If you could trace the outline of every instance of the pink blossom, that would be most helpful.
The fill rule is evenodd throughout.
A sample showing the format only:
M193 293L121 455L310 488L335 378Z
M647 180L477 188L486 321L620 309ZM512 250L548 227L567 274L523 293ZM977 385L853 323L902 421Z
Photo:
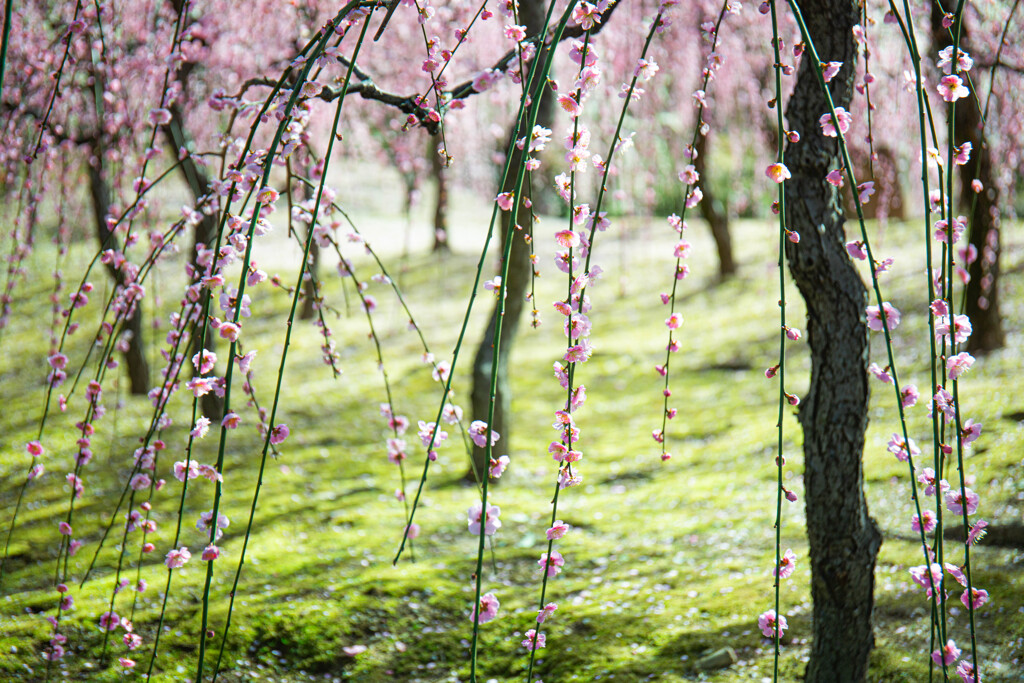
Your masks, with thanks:
M577 118L581 112L581 108L576 99L573 96L566 94L558 96L557 101L560 107L573 118Z
M538 633L535 629L530 629L525 633L525 637L521 644L528 650L535 650L546 646L546 635L542 633Z
M919 398L919 392L916 386L912 384L904 386L901 390L901 400L903 407L911 407L916 404Z
M936 476L935 471L931 468L924 468L918 476L917 479L920 484L925 487L924 495L931 496L935 495L936 485L938 484L942 494L949 490L949 484L944 480L938 480Z
M784 616L777 616L775 610L771 609L761 614L758 618L758 626L766 638L774 638L776 635L776 629L778 629L778 636L781 638L788 626L788 622Z
M965 591L961 596L961 601L965 606L976 610L983 606L989 600L989 594L987 590L974 588L972 586L970 593L971 595L970 604L968 604L968 591Z
M433 447L440 446L448 437L448 433L442 430L438 430L435 422L427 423L423 421L418 421L418 435L424 447L429 447L433 442Z
M937 524L937 517L935 512L929 509L925 509L922 513L923 521L923 529L925 533L931 533L935 528ZM922 531L922 519L915 513L912 515L911 526L914 531Z
M836 121L838 121L839 132L845 134L848 130L852 122L852 115L847 112L843 107L835 107L835 113ZM837 131L831 113L825 113L819 119L819 124L822 130L823 135L827 137L837 137Z
M202 561L212 561L217 559L221 555L221 550L217 545L210 544L204 548L201 557Z
M851 241L846 244L846 248L851 257L860 260L867 260L867 253L864 247L864 243L861 241Z
M905 442L900 435L894 433L888 443L888 452L893 453L899 461L906 462L910 456L916 456L921 452L914 441L910 438Z
M510 463L510 459L508 455L503 455L496 459L491 459L489 469L490 476L495 479L500 478Z
M699 179L699 175L694 165L689 164L679 173L678 177L680 181L688 185L693 185L697 183Z
M702 190L698 187L693 187L687 195L685 202L686 208L693 208L702 200L703 196Z
M552 602L553 603L548 603L538 612L537 621L539 623L544 623L557 609L557 604Z
M552 454L553 458L556 462L563 462L568 452L568 448L559 442L553 442L549 445L548 452Z
M901 316L900 312L888 302L883 302L882 308L885 312L885 324L890 332L896 328L900 322ZM866 310L867 320L868 327L873 330L880 331L884 329L880 310L878 306L868 306Z
M239 337L241 328L237 323L229 322L223 322L220 326L218 332L221 338L223 338L231 342L236 342Z
M873 181L868 181L857 185L858 193L858 199L861 204L866 204L875 192Z
M526 37L526 27L521 25L505 25L503 33L504 33L505 37L517 43L523 41Z
M774 182L781 184L785 180L791 178L792 176L788 168L783 163L773 163L766 168L766 176Z
M792 575L795 569L795 564L796 556L792 549L787 549L780 560L778 566L774 569L773 574L775 576L784 579Z
M387 438L387 454L389 461L393 464L399 464L407 458L407 455L405 451L407 445L404 439L392 438Z
M66 476L67 483L72 486L75 492L74 497L76 498L80 498L84 490L84 485L81 478L73 473L68 473Z
M112 632L118 628L121 624L121 618L116 613L108 611L100 615L99 624L102 629Z
M964 85L962 80L959 76L953 75L946 75L941 78L937 89L939 93L946 102L954 102L970 95L970 90Z
M946 645L932 653L932 660L938 665L944 665L949 666L960 657L961 651L955 644L954 640L948 640Z
M947 508L955 514L962 515L964 511L963 501L966 497L967 505L967 514L975 514L979 503L979 495L967 487L962 493L959 489L955 489L948 491L945 495L945 500Z
M26 444L26 451L33 457L39 457L43 455L45 451L43 447L39 441L31 441Z
M488 593L480 597L480 602L479 623L483 624L492 620L496 617L500 606L500 602L493 593ZM477 617L477 612L475 608L471 612L470 621L476 621Z
M201 513L195 527L200 531L209 534L212 529L213 512L212 510ZM223 529L226 529L230 524L228 517L222 513L218 513L217 522L217 528L214 539L219 540L223 534Z
M474 420L470 425L468 432L475 445L479 448L485 448L487 445L488 423L478 420ZM500 436L498 432L490 430L490 442L492 446L499 440Z
M482 93L489 89L502 78L503 73L492 69L485 69L476 75L472 82L473 89L478 93Z
M982 680L981 676L976 674L973 662L963 661L957 666L956 673L961 679L963 683L980 683Z
M146 473L138 473L132 477L129 483L130 486L133 490L138 491L144 490L150 486L152 482L151 478Z
M173 469L175 478L184 483L187 472L188 479L194 479L199 476L198 463L194 460L190 460L188 461L179 461L174 464Z
M967 164L970 158L972 147L971 142L967 141L962 144L962 145L955 147L955 154L954 161L956 165L962 166Z
M194 427L190 432L191 436L197 439L202 439L207 435L210 424L209 418L202 416L198 418Z
M496 196L496 201L500 209L504 211L511 211L514 199L514 192L502 192Z
M285 441L290 434L290 430L286 424L282 423L275 426L270 433L270 444L277 445Z
M178 549L173 549L167 553L165 563L169 569L173 569L180 568L185 565L187 561L191 558L191 554L188 549L188 548L184 546Z
M542 572L546 570L548 578L552 578L561 572L564 564L564 559L558 551L553 551L549 554L544 552L538 562Z
M967 537L967 543L973 546L978 542L986 535L988 523L983 520L978 520L972 525Z
M451 404L446 404L442 412L442 420L448 424L457 424L462 418L462 411L461 407Z
M171 121L171 115L170 111L164 108L158 108L156 109L150 110L148 116L150 123L156 126L168 125Z
M942 566L936 563L932 563L929 567L924 565L912 567L909 571L914 582L926 589L926 596L930 598L932 594L932 587L939 588L942 577Z
M235 429L241 424L241 419L239 415L233 411L225 415L221 423L222 427L228 429Z
M652 79L659 70L658 64L654 61L641 58L642 59L638 59L636 67L634 71L634 77L635 77L642 81L648 81Z
M834 169L826 175L826 181L836 187L842 188L844 184L844 177L841 169ZM847 246L849 250L849 243Z
M668 328L672 330L678 329L681 325L683 320L682 316L678 313L672 313L670 317L666 319L665 323Z
M447 360L438 362L432 373L432 377L435 381L442 382L446 382L451 372L451 363Z
M830 82L836 75L842 67L842 62L831 61L821 64L822 76L826 83Z
M868 371L883 382L889 384L893 383L893 380L888 368L884 369L880 368L877 364L873 362L868 366Z
M199 372L201 374L205 374L213 370L217 358L216 354L203 348L203 350L195 354L192 358L192 362L194 366Z
M580 236L571 229L566 229L557 232L555 236L557 242L564 248L574 248L580 245Z
M484 525L484 535L492 535L501 527L500 510L498 506L488 504L486 518ZM479 536L481 527L481 504L477 504L468 509L468 528L470 533L475 536Z
M953 400L953 396L946 390L940 387L933 397L933 402L929 406L929 416L932 416L932 405L943 413L947 423L951 423L955 418L955 413L956 409Z
M572 363L581 362L585 362L589 359L593 352L593 348L585 338L578 344L568 348L563 358L567 362Z
M946 359L946 366L949 379L954 380L958 379L961 375L969 370L973 364L975 360L973 356L966 352L962 352Z
M952 54L954 49L954 45L950 45L939 51L939 59L936 64L937 67L943 70L947 75L953 71L952 66ZM973 65L973 60L969 55L962 47L958 47L957 52L957 71L969 71Z
M958 344L966 342L973 330L972 325L969 319L966 315L953 315L952 332L953 339ZM936 319L935 328L936 337L940 340L944 339L948 342L950 341L951 327L948 315L941 315Z
M949 224L947 220L943 219L939 219L934 223L935 229L934 238L941 243L949 243ZM952 240L954 244L959 241L966 229L967 225L967 220L965 216L958 216L952 222Z

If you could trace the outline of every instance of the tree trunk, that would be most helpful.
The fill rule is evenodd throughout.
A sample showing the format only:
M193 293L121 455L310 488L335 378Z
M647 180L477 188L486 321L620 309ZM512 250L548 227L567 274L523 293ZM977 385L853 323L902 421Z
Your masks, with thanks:
M955 144L971 143L972 149L970 162L960 168L960 187L959 212L967 214L974 205L973 215L968 216L970 227L968 241L977 251L978 257L968 268L970 279L966 287L965 312L971 320L973 330L966 347L969 352L981 354L1003 347L1006 341L999 310L998 289L1000 238L999 196L992 170L991 152L983 140L983 125L977 97L982 97L980 92L956 102L953 125ZM942 27L943 11L955 11L955 1L943 0L932 5L931 26L934 52L952 44L948 29ZM971 49L967 27L962 26L960 46L970 53ZM970 185L975 178L982 182L983 191L976 194Z
M528 245L524 238L525 227L521 231L518 227L513 231L507 280L505 282L506 296L498 360L497 381L492 429L500 434L500 449L503 454L511 451L510 393L508 375L509 359L525 302L525 298L532 272ZM473 368L473 386L471 396L473 420L487 421L490 402L490 390L492 367L495 362L493 343L498 309L496 304L475 357ZM538 0L524 0L520 7L520 20L526 25L528 35L539 31L543 23L545 5ZM486 475L488 463L485 449L474 446L468 479ZM544 94L539 104L537 124L550 128L553 120L553 100ZM522 151L514 148L509 176L501 190L505 192L513 190L517 170L523 162ZM523 196L519 196L518 226L528 226L533 219L533 210L522 205ZM501 212L501 246L504 254L510 212ZM516 132L513 123L512 136Z
M149 390L149 369L143 346L142 311L141 301L136 304L134 312L130 317L122 321L121 330L130 334L127 350L123 353L130 382L130 390L133 395L146 395ZM120 247L107 224L110 202L110 193L106 181L103 177L103 156L102 149L95 149L94 154L96 161L95 165L89 165L89 187L100 250L111 249L119 251ZM108 272L118 287L124 287L125 283L124 273L109 262L106 266Z
M450 246L448 240L448 174L445 159L438 151L439 136L434 136L428 139L428 153L430 157L432 173L437 183L437 195L434 216L434 235L433 252L450 251Z
M299 320L312 320L317 314L317 308L318 288L316 284L319 280L320 246L308 233L315 231L312 222L307 228L307 238L311 240L306 269L306 275L303 281L303 296L302 305L299 316ZM294 188L297 193L297 199L301 201L312 196L315 200L315 191L310 192L304 183L296 182Z
M847 254L839 193L824 177L840 161L837 139L824 137L817 120L829 108L810 63L809 52L800 63L796 86L787 106L788 127L801 133L799 143L786 145L785 162L793 177L785 183L788 227L802 236L798 244L785 244L790 271L806 303L808 336L812 360L810 388L798 414L804 434L806 509L810 556L813 609L813 644L805 680L816 682L865 681L872 647L873 572L882 537L868 512L863 490L862 456L869 395L867 364L866 289ZM822 61L841 61L844 66L829 86L836 106L849 107L857 55L851 28L859 21L856 0L805 0L802 12Z
M189 156L182 161L180 167L192 194L197 210L201 210L199 203L211 193L210 180L205 171ZM202 243L208 247L214 244L217 238L218 228L217 215L203 212L202 218L195 227L193 243L190 254L190 263L196 274L202 269L197 260L196 244ZM179 149L188 147L190 141L185 134L184 121L181 110L177 103L172 103L168 108L171 114L171 121L162 127L162 131L173 152L177 154ZM201 396L201 407L204 415L212 420L217 421L223 418L223 399L211 392ZM198 325L192 339L190 358L204 349L214 352L216 344L212 329L207 329L205 339L200 338L202 325Z
M698 134L695 149L697 156L693 163L702 180L703 199L698 205L704 219L708 222L716 247L719 260L719 279L724 280L737 273L737 266L733 254L729 225L727 200L717 196L713 192L707 174L707 136Z

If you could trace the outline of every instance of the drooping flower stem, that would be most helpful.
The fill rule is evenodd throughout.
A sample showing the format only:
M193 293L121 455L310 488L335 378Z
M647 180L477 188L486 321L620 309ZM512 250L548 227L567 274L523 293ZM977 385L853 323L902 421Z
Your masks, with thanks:
M775 461L777 478L776 486L775 543L774 602L775 619L773 640L773 680L778 682L782 617L780 600L781 576L780 570L782 558L781 539L782 505L784 494L783 482L784 452L784 414L787 401L785 380L787 331L785 273L785 246L787 238L785 191L785 178L778 185L778 209L779 225L778 248L779 296L780 321L778 374L779 384L777 425L777 444ZM782 164L786 136L781 103L782 89L782 62L776 4L775 0L769 0L772 26L772 45L774 57L775 103L777 134L776 164Z

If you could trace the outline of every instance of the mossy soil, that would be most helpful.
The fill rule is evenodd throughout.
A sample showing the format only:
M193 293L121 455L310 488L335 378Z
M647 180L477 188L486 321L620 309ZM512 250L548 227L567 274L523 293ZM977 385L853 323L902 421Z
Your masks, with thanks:
M773 649L757 628L757 614L772 607L777 386L763 371L777 361L778 317L774 228L757 222L735 224L742 274L718 283L712 247L701 224L690 228L692 276L680 283L683 349L672 358L672 405L680 410L667 431L672 460L662 463L650 431L661 427L662 381L653 366L664 361L666 311L657 294L672 285L672 236L667 225L618 222L596 247L606 276L592 289L595 356L576 373L590 397L576 418L582 431L582 486L561 491L557 516L574 528L558 545L566 570L550 582L546 600L559 603L533 673L544 681L771 680ZM479 496L465 480L468 458L455 431L430 469L416 518L423 533L393 566L406 512L394 494L403 476L386 458L382 376L358 301L324 263L327 311L344 372L336 379L320 360L318 329L297 322L277 421L289 423L292 435L269 462L237 595L219 681L467 681L476 539L467 532L466 511ZM48 669L51 680L111 681L137 677L148 666L181 492L170 465L184 456L190 406L182 395L174 405L159 474L170 482L153 499L156 551L139 556L137 535L130 536L121 575L149 581L147 592L122 591L114 610L129 615L144 640L133 673L120 670L120 631L105 645L97 620L109 603L121 546L118 533L106 542L87 584L79 586L108 522L121 529L124 511L114 511L151 408L145 399L128 395L124 377L105 383L108 415L98 422L84 496L75 503L75 535L86 543L68 564L76 606L62 620L69 653ZM546 546L556 468L547 451L554 413L565 401L551 370L564 345L560 319L549 303L564 296L565 280L544 258L537 299L544 325L521 331L512 360L514 431L497 446L513 463L490 493L503 522L484 558L483 588L501 600L500 616L480 629L479 681L526 680L527 655L519 642L535 622L540 586L537 561ZM884 449L897 424L891 388L875 381L864 465L870 510L885 534L876 575L876 638L871 681L928 681L928 603L907 572L924 559L912 530L908 470ZM48 676L41 654L50 636L58 521L66 514L71 492L65 483L82 406L80 387L65 414L51 414L45 435L48 475L29 487L15 526L0 599L0 679L34 681ZM1024 249L1012 231L1006 231L1002 282L1008 346L978 361L959 387L965 413L985 426L964 464L990 523L1020 522L1024 506L1024 399L1019 391L1024 313ZM29 462L22 445L37 435L43 392L50 254L40 247L28 267L33 276L18 285L11 324L2 336L0 503L5 532ZM982 544L974 552L974 581L993 597L977 614L978 647L988 680L1019 680L1024 662L1024 549ZM200 512L212 508L213 486L197 479L186 499L182 541L195 555L173 578L153 681L194 679L206 565L197 556L205 541L193 525ZM387 259L437 359L451 358L477 256L458 254ZM207 673L220 653L228 596L244 537L262 447L251 408L244 408L245 426L232 434L225 461L223 510L231 519L213 575ZM780 660L780 681L801 678L811 636L808 559L803 525L801 433L790 407L785 412L786 483L802 500L783 507L782 544L797 553L797 572L784 583L780 602L789 622ZM905 315L896 337L901 376L927 392L926 299L914 241L921 226L892 224L879 232L881 253L897 256L897 266L882 282L887 296ZM397 411L413 421L434 419L440 394L416 337L386 286L370 282L379 306L374 318ZM244 339L259 351L255 387L261 406L271 402L289 297L267 284L256 291ZM494 297L481 292L455 376L456 402L468 406L468 366ZM798 395L806 390L810 359L803 341L788 344L788 389ZM145 304L150 322L170 311L179 263L160 270L162 302ZM722 671L699 671L695 660L724 646L735 650L738 662ZM911 411L910 434L927 447L930 431L923 402ZM423 467L422 453L413 448L403 471L410 500ZM962 647L968 643L965 609L950 615L950 632ZM71 364L81 363L89 346L84 331L70 340ZM216 460L216 435L196 445L199 462ZM789 289L791 325L805 327L798 295ZM263 259L289 282L295 272L268 251ZM357 276L367 283L377 270L367 259L355 259ZM146 341L155 362L163 331ZM880 338L872 338L873 359L885 357ZM96 323L94 311L84 310L83 330ZM110 286L96 273L97 291Z

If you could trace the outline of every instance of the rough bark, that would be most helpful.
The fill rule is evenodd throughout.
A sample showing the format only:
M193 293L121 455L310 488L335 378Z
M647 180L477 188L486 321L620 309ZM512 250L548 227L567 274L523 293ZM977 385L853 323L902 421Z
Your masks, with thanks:
M140 301L131 317L122 322L121 330L130 334L127 350L123 354L130 382L130 392L135 395L146 395L149 389L149 368L143 347L142 310ZM121 250L117 240L109 229L107 221L110 204L110 191L103 174L102 150L95 150L95 165L89 165L89 186L98 241L101 249ZM124 273L109 262L106 266L108 272L118 287L123 287L125 283Z
M520 204L518 211L518 225L513 234L507 278L505 282L506 296L498 361L497 382L492 429L500 434L500 453L509 453L511 449L510 391L508 375L509 359L523 309L532 271L528 246L523 234L532 219L532 210ZM495 361L493 343L498 309L496 305L483 336L473 364L472 419L486 421L488 417L492 368ZM527 0L521 3L520 20L526 25L528 35L538 31L543 23L545 4L537 0ZM471 466L466 478L486 475L487 462L485 449L474 447ZM553 120L553 100L547 96L541 96L537 124L550 128ZM515 149L511 163L509 177L500 191L512 191L515 180L515 170L523 163L522 151ZM504 253L510 212L501 212L501 247Z
M737 273L737 265L734 258L729 227L728 209L727 200L713 193L712 189L707 177L707 136L698 134L695 147L697 154L694 164L695 169L704 181L701 185L703 193L703 199L698 205L703 218L708 222L717 251L719 262L719 276L722 281Z
M999 196L994 177L990 150L983 140L983 125L978 100L982 93L973 93L970 97L959 100L955 105L953 125L955 144L971 143L972 151L971 158L967 165L960 167L960 181L959 214L969 214L973 205L973 215L968 215L970 228L968 240L977 250L978 257L968 268L970 279L967 284L965 312L971 320L973 330L965 348L972 353L981 354L1003 347L1006 341L999 310L998 287L1000 242ZM952 44L949 30L942 27L943 10L953 12L957 4L951 0L942 0L932 5L931 24L934 52ZM971 46L967 27L963 26L960 35L960 46L971 53ZM984 190L976 194L970 185L974 179L981 180Z
M196 209L201 210L200 203L211 194L211 186L209 176L203 168L196 164L192 157L188 156L182 161L180 168L196 204ZM201 220L195 226L192 247L190 253L190 262L193 272L199 273L201 267L198 263L197 244L211 245L216 242L218 225L216 215L203 212ZM171 115L171 121L162 127L162 132L168 144L176 154L181 148L188 148L190 141L186 134L182 110L176 102L167 107ZM223 416L223 399L212 392L201 397L201 406L204 415L212 420L220 420ZM205 339L200 338L199 327L192 341L189 358L205 349L214 352L216 344L212 330L207 329ZM179 74L180 79L188 76Z
M810 557L813 610L813 642L805 680L824 683L866 680L869 654L873 646L872 622L874 566L882 535L869 515L863 491L862 457L868 405L868 337L865 312L867 292L845 249L844 223L838 190L825 181L826 174L840 162L837 139L823 137L817 120L829 107L806 54L800 65L796 86L787 106L788 128L801 132L800 142L786 146L785 163L793 175L786 185L788 227L802 236L798 244L786 243L790 271L806 303L808 336L812 360L810 389L798 412L804 435L806 510ZM857 56L851 28L858 20L856 0L805 0L802 11L822 61L839 61L845 64L830 86L835 105L849 108Z
M448 181L448 174L444 156L440 154L438 148L439 136L431 136L428 143L428 153L430 157L432 173L437 183L437 195L433 220L434 232L433 252L450 251L450 246L448 240L448 202L449 198Z
M310 234L314 229L314 225L310 223L307 227L306 239L311 239L306 269L306 276L303 281L303 292L302 305L299 315L299 320L312 320L317 316L318 289L316 285L319 281L320 248L316 240L311 238ZM294 183L293 189L296 193L296 202L303 201L311 196L315 196L315 192L310 192L302 182Z

